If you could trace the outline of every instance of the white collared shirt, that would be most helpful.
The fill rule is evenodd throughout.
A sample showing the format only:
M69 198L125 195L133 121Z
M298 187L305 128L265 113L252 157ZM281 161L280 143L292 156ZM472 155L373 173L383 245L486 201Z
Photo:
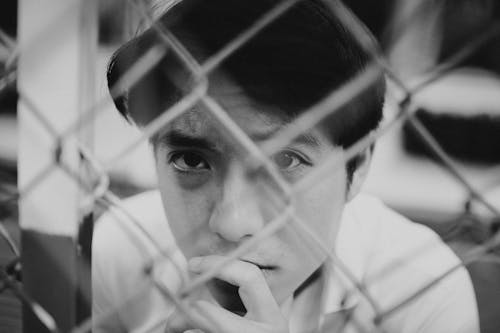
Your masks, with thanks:
M347 268L348 272L365 285L370 299L363 296L337 266L332 270L326 269L325 286L319 320L325 331L332 331L331 325L341 325L346 313L351 315L342 332L358 332L360 327L370 332L374 330L375 305L379 312L384 312L401 303L455 266L459 265L460 261L438 236L427 228L411 222L386 207L378 200L365 195L360 195L346 205L342 219L336 244L336 255ZM115 210L102 217L97 224L94 233L92 271L94 332L162 332L165 321L173 307L146 276L144 268L155 259L162 258L153 242L161 245L163 250L168 250L172 260L155 261L153 274L172 291L180 289L185 267L185 260L175 244L166 222L160 197L158 191L150 191L126 200L125 206L152 238L148 238L121 213ZM404 333L424 332L429 333L451 332L470 333L479 332L477 305L470 277L464 268L458 268L420 296L391 312L380 324L385 332Z

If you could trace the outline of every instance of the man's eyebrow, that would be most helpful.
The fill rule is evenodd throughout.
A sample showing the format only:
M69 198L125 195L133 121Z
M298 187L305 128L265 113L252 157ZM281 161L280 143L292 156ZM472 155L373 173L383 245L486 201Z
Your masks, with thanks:
M216 150L216 145L204 138L200 137L192 136L176 130L172 130L161 134L158 139L158 142L162 145L177 147L196 147L201 149L212 150Z
M307 133L303 133L301 134L296 136L291 142L293 143L302 144L310 146L314 146L316 147L320 145L318 140L314 135ZM250 136L252 140L256 141L257 142L264 142L270 140L272 140L275 135L279 135L279 130L276 130L271 132L253 135Z
M157 142L163 145L177 147L195 147L208 150L217 150L217 146L212 142L204 138L193 136L176 130L172 130L161 134L158 138ZM320 145L319 142L315 136L307 133L304 133L299 135L292 140L292 143L303 144L316 147ZM250 136L253 141L257 143L266 141L272 139L276 132L272 132L255 134Z
M318 140L315 136L310 134L304 133L305 134L301 134L295 138L292 142L306 144L304 145L315 146L317 147L321 145L320 144Z

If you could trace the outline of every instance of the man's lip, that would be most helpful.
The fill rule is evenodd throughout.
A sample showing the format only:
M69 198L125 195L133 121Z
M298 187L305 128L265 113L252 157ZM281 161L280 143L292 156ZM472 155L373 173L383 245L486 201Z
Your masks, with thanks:
M240 260L254 265L258 267L259 269L264 270L270 270L277 269L277 266L273 265L271 265L261 264L251 260L245 259L240 259Z

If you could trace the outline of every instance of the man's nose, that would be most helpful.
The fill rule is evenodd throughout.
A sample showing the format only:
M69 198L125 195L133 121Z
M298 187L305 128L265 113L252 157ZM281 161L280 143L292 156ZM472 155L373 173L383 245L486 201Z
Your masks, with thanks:
M266 221L265 210L263 206L265 199L259 197L259 192L255 184L255 180L249 179L245 174L244 170L234 168L228 172L222 184L222 188L213 212L210 218L209 225L211 230L227 241L236 242L253 235L263 228Z

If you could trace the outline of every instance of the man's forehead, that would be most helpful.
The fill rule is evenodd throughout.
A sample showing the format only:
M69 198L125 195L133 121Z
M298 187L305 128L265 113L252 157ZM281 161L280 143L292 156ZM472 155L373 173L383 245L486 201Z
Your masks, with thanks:
M169 126L167 126L166 131L186 132L193 135L201 135L206 128L210 123L212 121L210 115L206 112L200 112L200 110L193 109L186 112L171 122Z
M168 146L197 146L212 150L218 150L220 151L228 149L242 148L236 139L227 134L225 129L214 118L208 111L202 112L199 110L191 110L179 117L158 134L159 142ZM258 145L274 137L289 122L253 110L251 113L237 112L240 114L234 120L250 138ZM318 129L314 128L298 135L291 141L296 144L302 144L314 148L331 145L322 133Z
M263 107L246 103L239 103L233 100L229 102L221 102L221 105L233 121L249 136L254 137L262 138L276 132L288 122L278 115L270 112ZM165 132L171 132L173 131L188 134L194 136L205 136L216 133L224 133L224 125L220 124L206 107L199 105L178 117L166 127Z
M285 110L280 109L276 106L261 103L250 97L242 87L226 76L216 71L212 76L209 94L227 113L229 117L238 126L254 141L261 142L269 139L278 133L281 129L289 124L294 118ZM208 140L211 145L220 149L224 146L231 146L236 144L234 138L227 136L225 127L215 117L203 102L199 102L195 107L178 117L163 130L159 137L171 137L171 132L186 137ZM317 145L319 135L315 129L311 130L298 136L295 141L313 145Z

